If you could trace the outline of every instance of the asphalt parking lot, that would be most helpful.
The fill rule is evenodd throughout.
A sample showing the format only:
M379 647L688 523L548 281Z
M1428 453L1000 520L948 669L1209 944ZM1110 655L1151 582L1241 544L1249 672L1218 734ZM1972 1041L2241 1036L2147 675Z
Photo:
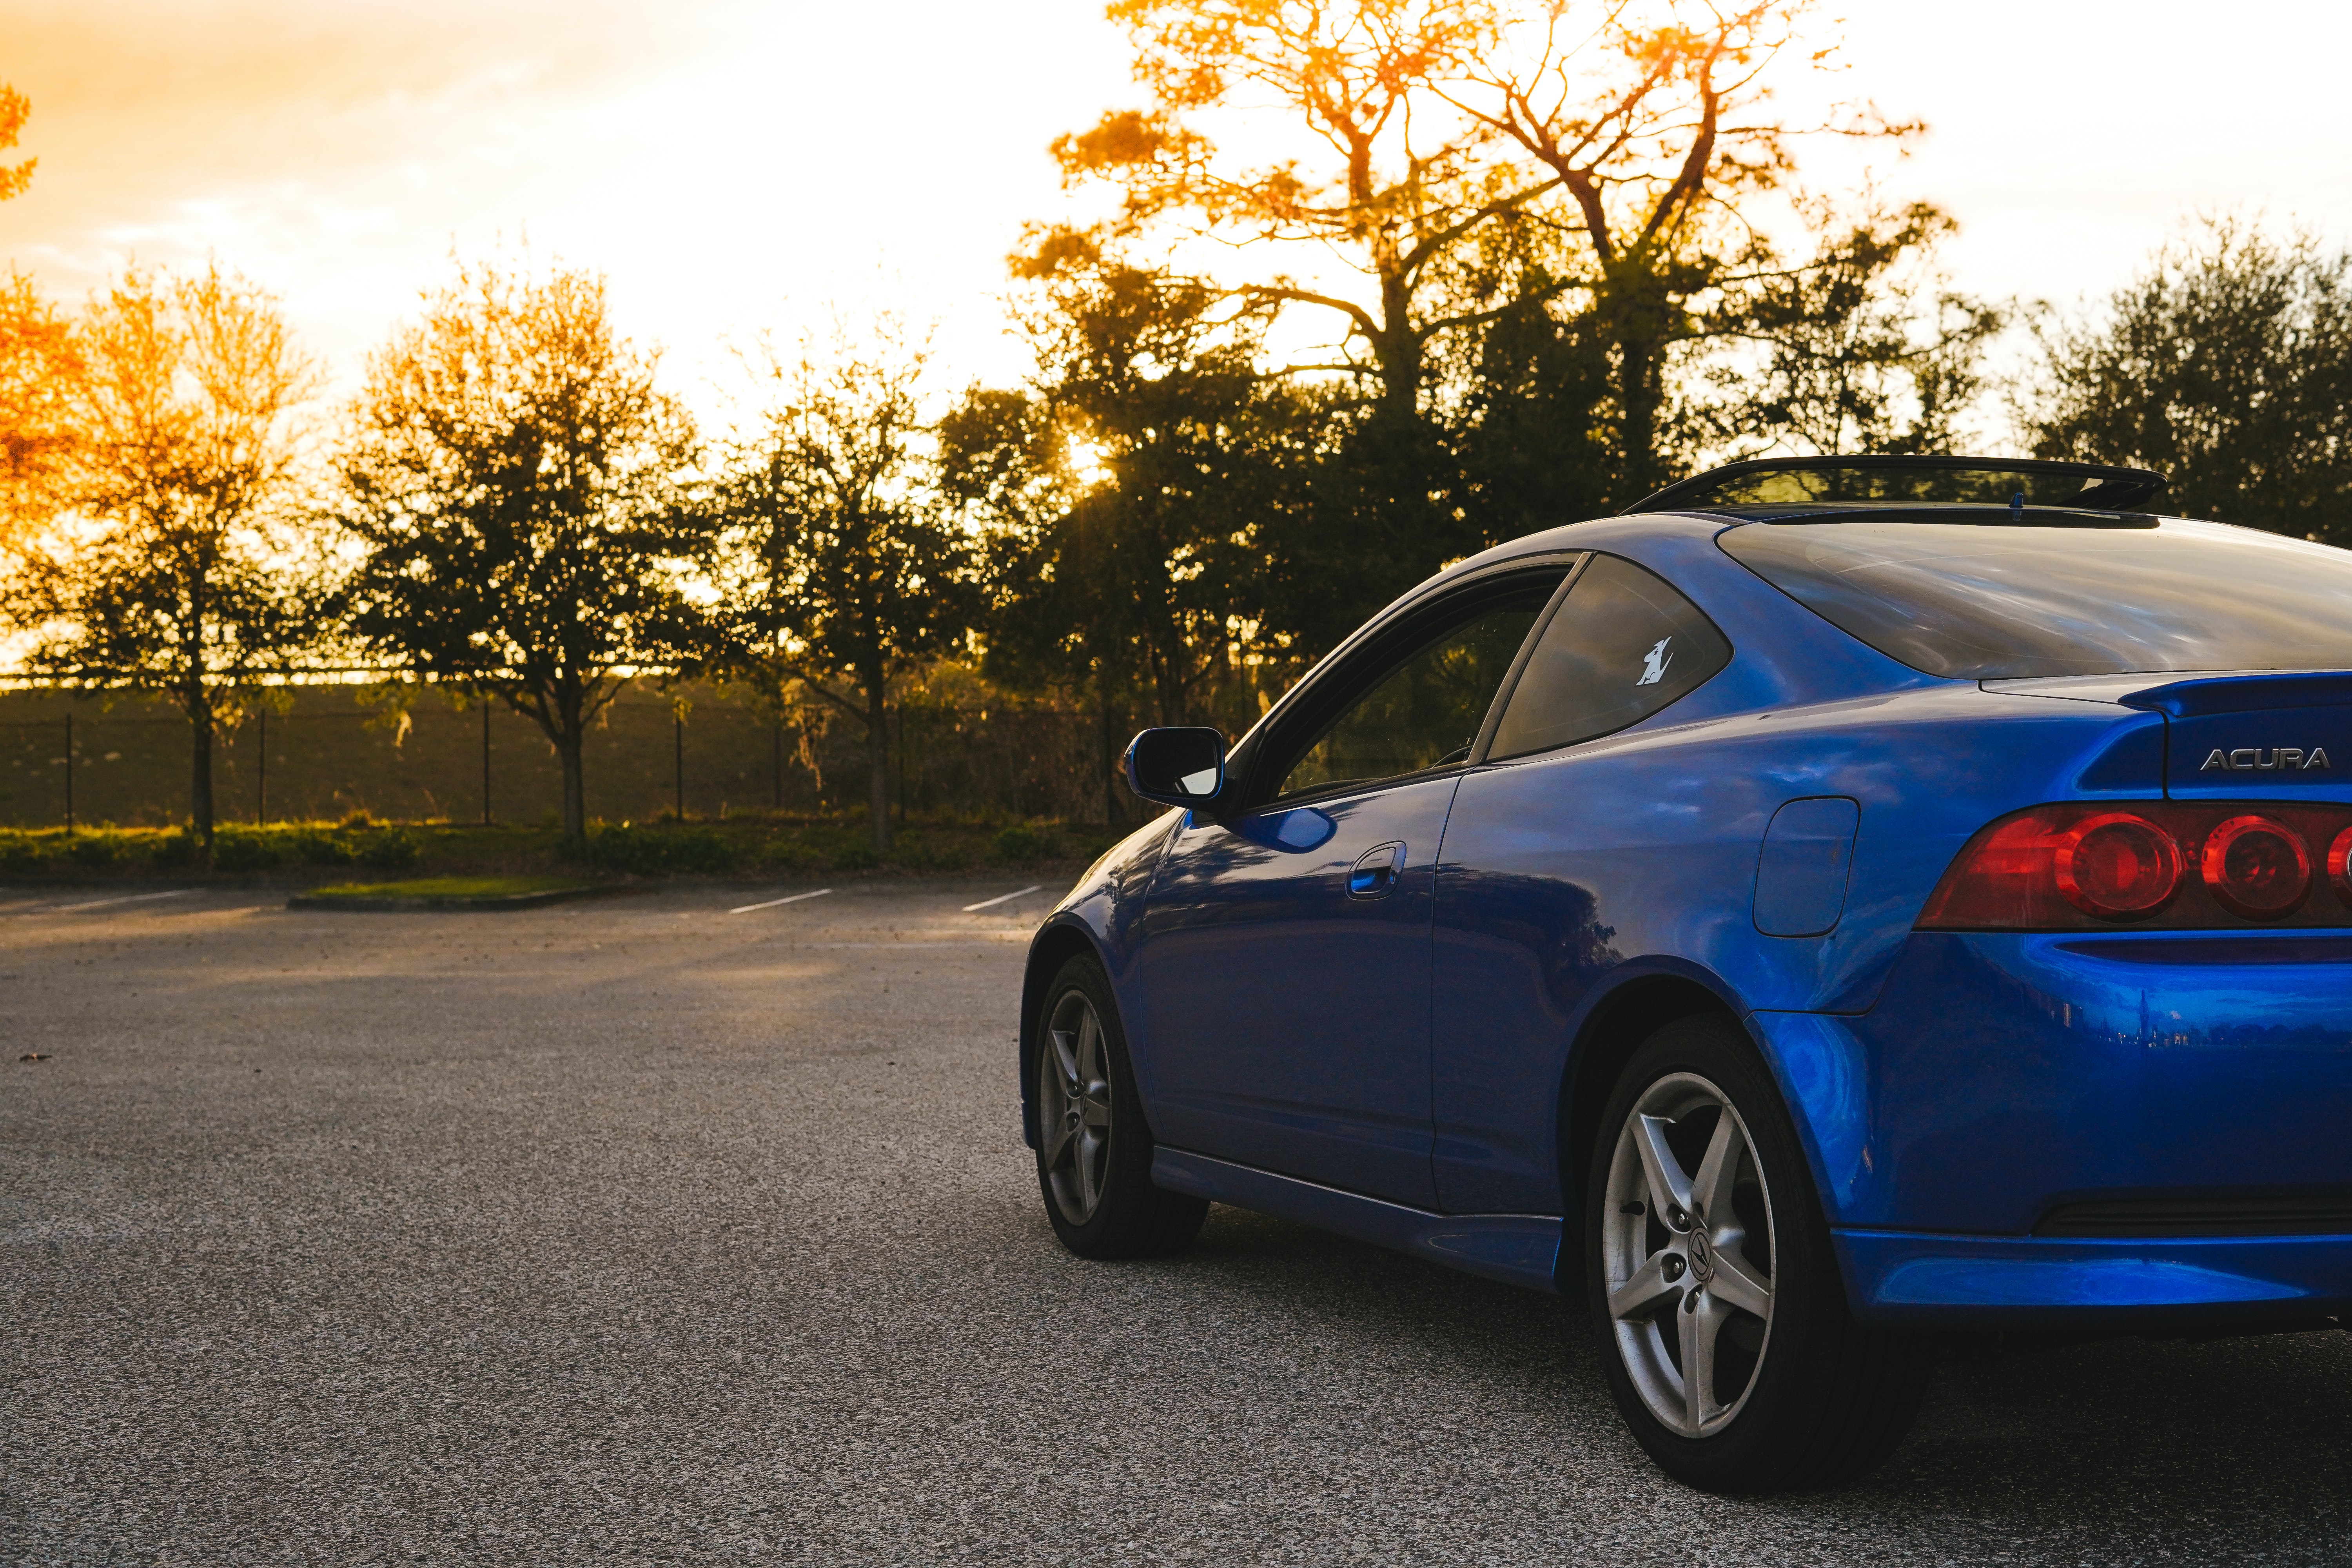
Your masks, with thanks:
M962 912L1013 884L862 887L736 915L728 909L802 890L708 888L509 914L297 914L258 891L106 903L124 889L0 893L0 1562L13 1563L2344 1563L2352 1561L2352 1334L2182 1344L2123 1340L1945 1366L1912 1439L1866 1487L1818 1497L1736 1503L1688 1492L1658 1476L1622 1431L1576 1309L1266 1218L1218 1208L1191 1256L1146 1265L1090 1266L1061 1252L1042 1216L1008 1068L1023 943L1051 893Z

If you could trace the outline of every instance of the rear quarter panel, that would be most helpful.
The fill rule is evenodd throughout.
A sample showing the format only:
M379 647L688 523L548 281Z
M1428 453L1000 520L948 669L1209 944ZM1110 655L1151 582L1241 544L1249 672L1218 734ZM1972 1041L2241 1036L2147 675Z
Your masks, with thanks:
M1560 1213L1575 1175L1562 1168L1570 1092L1586 1026L1616 986L1663 972L1690 975L1738 1011L1864 1012L1874 1002L1932 887L1959 847L1993 816L2028 804L2089 794L2160 796L2160 748L2130 738L2161 731L2161 717L2096 703L2057 702L1927 678L1864 648L1720 554L1709 542L1705 552L1624 548L1696 599L1733 639L1735 660L1717 679L1648 722L1596 742L1477 770L1463 781L1439 860L1433 1033L1439 1192L1449 1211ZM1759 852L1770 816L1788 800L1827 795L1859 804L1858 830L1843 915L1829 932L1812 937L1766 937L1752 918ZM1768 1031L1759 1031L1824 1186L1822 1145L1845 1137L1836 1124L1851 1109L1813 1062L1784 1063ZM2145 769L2113 766L2116 754L2145 758Z

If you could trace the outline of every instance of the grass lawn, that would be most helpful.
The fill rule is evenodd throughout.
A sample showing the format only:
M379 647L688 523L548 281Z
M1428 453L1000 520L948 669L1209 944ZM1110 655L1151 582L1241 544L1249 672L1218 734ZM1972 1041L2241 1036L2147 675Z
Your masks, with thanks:
M367 884L347 884L318 888L308 896L321 899L394 899L490 900L534 893L575 889L592 885L579 879L546 877L513 876L506 877L445 877Z

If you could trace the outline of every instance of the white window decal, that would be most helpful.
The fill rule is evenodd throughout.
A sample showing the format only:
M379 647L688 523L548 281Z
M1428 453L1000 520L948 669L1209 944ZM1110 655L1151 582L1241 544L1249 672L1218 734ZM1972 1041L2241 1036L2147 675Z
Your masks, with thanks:
M1656 684L1663 679L1673 656L1666 651L1672 639L1671 636L1661 639L1650 649L1645 657L1643 673L1635 683L1637 687Z

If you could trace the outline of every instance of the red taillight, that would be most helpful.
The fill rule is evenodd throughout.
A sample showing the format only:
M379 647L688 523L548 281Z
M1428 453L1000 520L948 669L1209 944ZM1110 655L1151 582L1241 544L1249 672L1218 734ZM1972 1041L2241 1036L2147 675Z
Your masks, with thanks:
M2168 833L2144 817L2127 813L2111 813L2090 817L2057 836L2053 847L2053 871L2059 889L2076 908L2105 920L2131 921L2154 913L2168 901L2180 882L2181 854Z
M2352 922L2352 808L2287 804L2147 803L2126 808L2090 803L2040 806L2000 819L1977 834L1948 868L1917 923L1922 930L2082 930L2128 924L2172 930L2239 928L2248 924L2341 927ZM2315 896L2314 845L2329 844L2326 862L2329 896Z
M2261 815L2235 816L2215 826L2207 835L2200 857L2202 878L2222 907L2248 919L2272 921L2294 911L2311 889L2310 855L2300 835L2289 826Z

